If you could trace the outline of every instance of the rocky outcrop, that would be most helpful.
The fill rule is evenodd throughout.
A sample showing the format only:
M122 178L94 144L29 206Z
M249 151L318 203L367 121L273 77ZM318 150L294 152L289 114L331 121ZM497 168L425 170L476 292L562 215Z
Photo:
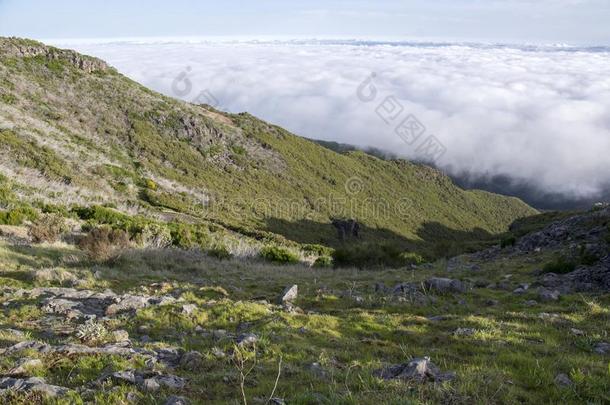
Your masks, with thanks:
M104 71L110 68L104 61L93 57L82 55L76 52L68 50L64 50L49 46L43 44L35 41L22 39L10 38L0 38L0 56L25 58L30 57L42 57L48 60L59 60L64 61L85 72L90 73L97 71Z
M606 256L597 263L591 266L581 266L574 271L563 275L552 273L546 273L539 278L538 284L548 289L553 289L565 294L575 292L610 292L610 256Z
M71 288L52 288L35 288L31 290L16 290L11 295L16 298L42 299L41 304L42 310L47 313L61 315L71 319L85 319L110 317L155 305L166 305L177 301L175 297L169 296L158 297L133 295L129 294L119 295L109 291L99 292L88 290L79 290Z

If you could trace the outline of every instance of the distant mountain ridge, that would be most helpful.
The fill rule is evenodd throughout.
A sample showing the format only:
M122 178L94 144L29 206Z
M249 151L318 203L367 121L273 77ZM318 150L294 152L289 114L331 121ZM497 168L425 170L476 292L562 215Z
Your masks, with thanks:
M269 231L303 243L337 244L337 237L329 221L334 217L352 217L363 225L363 241L393 240L406 242L427 240L432 232L440 237L459 238L470 232L497 233L505 231L514 220L538 212L520 200L481 191L465 191L454 185L450 179L435 169L401 160L386 161L360 151L336 152L244 113L228 114L205 105L192 105L154 92L125 77L101 60L24 39L0 38L0 172L4 177L3 183L23 201L41 201L62 205L109 204L127 212L136 212L168 219L178 216L193 221L210 221L240 229L255 229ZM0 208L7 208L10 202L0 200Z

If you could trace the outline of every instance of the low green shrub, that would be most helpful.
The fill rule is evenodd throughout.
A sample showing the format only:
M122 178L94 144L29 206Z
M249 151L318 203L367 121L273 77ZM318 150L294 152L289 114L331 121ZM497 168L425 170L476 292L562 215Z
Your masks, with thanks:
M170 227L170 232L172 240L172 245L173 245L182 249L191 249L194 245L194 239L190 227L185 224L179 223L172 223Z
M265 259L274 263L289 264L298 263L300 260L298 256L287 248L283 247L269 245L264 247L260 252L260 256Z
M425 261L422 256L415 253L406 252L399 246L392 244L363 244L353 246L338 248L332 255L335 267L348 267L367 268L390 267L399 268L411 264L423 263Z
M328 256L320 256L315 261L313 266L317 268L325 268L332 267L333 263L332 257Z
M404 261L404 265L419 265L425 263L426 261L423 256L417 253L413 252L405 252L400 254L400 259Z
M30 207L19 207L11 210L5 211L0 211L0 225L10 225L15 226L22 225L25 220L33 221L38 218L38 212Z
M320 256L331 256L333 252L333 249L329 247L317 244L307 244L302 246L302 250L307 253L311 253Z
M80 219L103 225L108 225L115 226L122 225L130 221L130 217L114 209L101 206L93 206L89 207L77 207L72 209Z
M516 244L517 240L515 236L510 236L503 239L502 239L500 244L501 248L505 248L510 246L514 246Z

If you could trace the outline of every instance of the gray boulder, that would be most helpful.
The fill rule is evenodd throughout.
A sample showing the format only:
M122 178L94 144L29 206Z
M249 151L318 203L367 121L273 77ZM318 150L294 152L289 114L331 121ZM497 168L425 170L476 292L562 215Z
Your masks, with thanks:
M442 293L462 293L466 291L466 287L461 281L453 279L445 278L434 277L429 279L425 281L425 287L431 290Z
M540 300L548 302L549 301L555 301L559 300L560 294L560 292L556 290L552 290L545 288L542 287L538 289L538 296Z
M441 372L438 367L433 364L427 356L423 358L416 358L406 363L391 366L375 371L374 375L386 380L397 379L406 381L425 382L436 382L449 381L455 378L455 373L451 372Z
M286 288L280 297L279 302L281 304L292 303L297 299L298 293L298 287L297 285L293 285Z

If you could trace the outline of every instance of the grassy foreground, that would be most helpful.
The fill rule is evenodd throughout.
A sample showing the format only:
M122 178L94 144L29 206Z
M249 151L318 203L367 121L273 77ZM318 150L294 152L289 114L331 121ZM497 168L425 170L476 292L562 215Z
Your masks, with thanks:
M0 349L24 340L38 340L51 344L79 343L77 322L43 313L37 300L18 298L13 289L40 286L78 285L79 289L153 295L174 295L183 301L139 310L134 314L122 315L105 322L106 330L127 330L133 347L177 347L200 352L203 360L194 367L165 370L159 363L152 367L186 378L187 386L178 392L165 389L151 394L126 384L107 384L95 391L79 390L105 372L146 368L143 359L108 355L62 355L31 352L7 355L0 358L0 375L13 368L20 357L38 358L42 361L28 375L45 377L48 383L75 389L65 398L45 400L40 394L5 393L0 402L9 404L34 403L163 404L171 394L181 395L194 404L243 403L237 360L244 359L244 392L248 404L266 404L278 379L274 395L290 404L344 404L479 403L483 404L542 403L608 403L610 399L610 358L594 352L593 343L607 339L610 328L610 296L574 295L562 296L559 301L528 306L525 302L537 298L533 291L517 296L508 291L483 287L500 281L514 286L534 281L533 271L549 260L548 254L531 255L524 258L505 258L473 267L465 256L450 274L444 261L414 269L379 270L317 269L301 266L275 266L258 261L217 260L194 251L162 250L136 250L128 252L111 265L91 265L79 250L65 244L22 246L0 239ZM442 371L455 371L457 379L440 384L381 380L371 375L377 368L428 355ZM428 292L419 297L400 296L374 291L376 282L390 287L403 282L422 281L434 275L470 282L474 287L465 293L441 295ZM294 284L300 288L295 311L289 312L275 303L285 287ZM252 347L236 348L234 337L242 333L254 333L259 339ZM560 372L568 375L573 385L562 388L553 381ZM22 336L12 334L7 327L25 332ZM185 304L196 304L193 311L184 311ZM468 333L456 332L460 327L474 330Z

